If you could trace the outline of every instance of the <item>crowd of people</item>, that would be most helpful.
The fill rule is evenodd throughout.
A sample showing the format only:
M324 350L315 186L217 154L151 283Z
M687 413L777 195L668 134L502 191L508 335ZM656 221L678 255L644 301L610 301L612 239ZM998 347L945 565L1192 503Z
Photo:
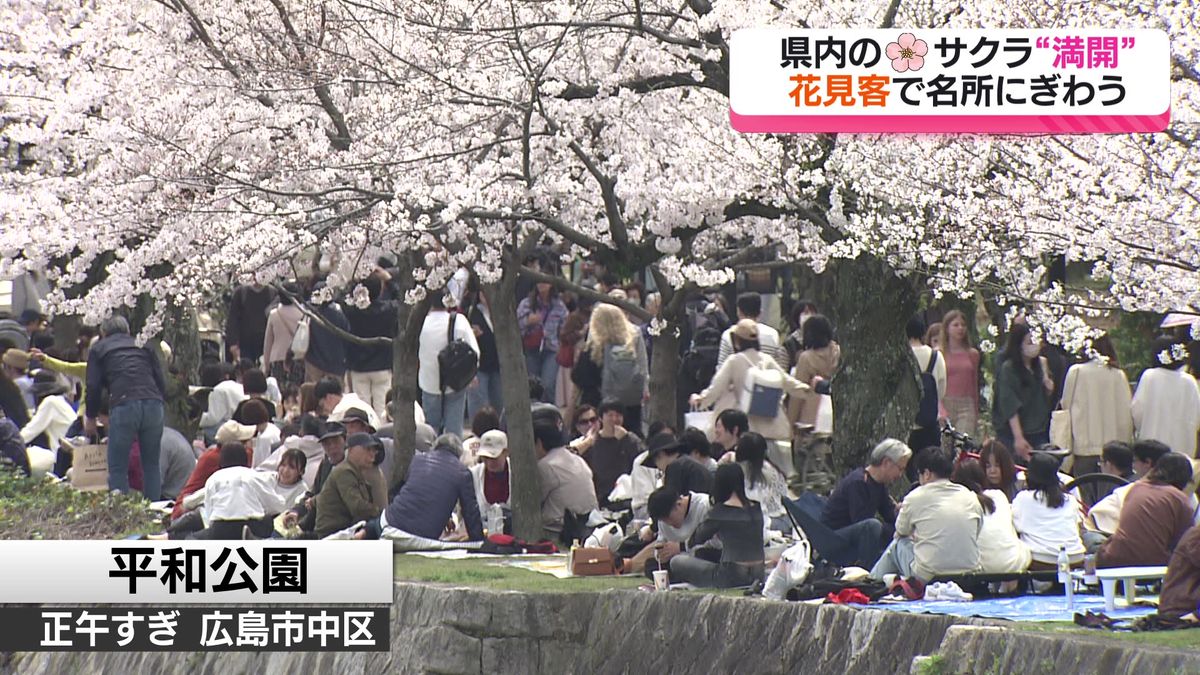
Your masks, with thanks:
M1094 554L1100 567L1172 564L1167 589L1200 587L1192 577L1200 568L1195 456L1200 420L1200 388L1187 368L1187 340L1163 336L1153 346L1154 363L1132 389L1107 335L1095 339L1077 363L1035 338L1035 331L1018 316L994 365L990 402L985 397L984 360L966 315L954 309L932 325L915 315L906 328L922 390L908 438L880 440L864 465L843 476L829 495L799 495L789 488L794 444L834 433L829 389L842 357L834 326L809 299L794 303L787 333L763 321L763 296L744 292L728 312L721 294L705 294L689 307L681 347L681 403L694 427L643 419L655 338L639 314L558 291L550 282L526 282L514 318L493 316L489 299L467 273L456 275L445 294L434 294L419 337L416 454L403 481L393 481L392 349L369 338L395 337L400 296L387 260L364 281L366 304L330 300L319 282L242 286L233 291L228 304L224 353L207 354L194 395L195 440L166 425L169 379L158 349L137 345L124 318L114 316L61 352L39 314L25 316L29 347L6 349L0 379L0 437L7 457L25 471L65 476L71 462L70 439L107 439L108 488L173 502L169 538L314 537L390 539L399 550L479 546L486 534L511 530L509 450L494 321L515 320L520 327L531 396L544 537L565 546L586 538L596 520L620 522L625 535L612 543L629 572L668 569L673 579L700 585L741 586L763 577L769 542L796 535L798 511L846 543L838 564L858 564L878 579L934 577L978 572L1002 574L1052 568L1064 552L1073 565ZM598 292L649 310L658 296L595 265L580 280ZM1092 505L1063 487L1073 476L1107 473L1119 487ZM992 433L973 456L955 455L942 444L946 425L974 437L984 432L989 411ZM1065 438L1066 463L1050 437ZM530 261L552 272L552 261Z

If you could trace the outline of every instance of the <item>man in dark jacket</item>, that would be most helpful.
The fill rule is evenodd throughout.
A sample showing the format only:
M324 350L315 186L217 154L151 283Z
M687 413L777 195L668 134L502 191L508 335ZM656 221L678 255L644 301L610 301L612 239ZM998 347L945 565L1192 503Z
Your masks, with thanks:
M256 283L239 287L233 292L226 324L226 342L235 362L241 359L246 359L256 363L262 355L268 316L268 309L275 300L277 292L271 287Z
M310 324L310 333L308 350L305 356L305 381L315 383L325 376L332 376L340 380L344 375L347 367L345 343L343 339L320 323L313 320ZM317 307L317 313L331 325L350 333L350 325L339 303L331 301ZM316 290L322 287L324 283L319 283Z
M134 440L138 441L144 477L143 495L151 501L158 500L161 494L160 454L164 422L164 403L166 387L159 359L149 348L138 346L129 332L129 325L123 317L113 316L103 322L100 328L102 338L90 349L88 355L85 429L88 436L95 436L97 431L96 418L100 411L102 393L107 390L109 397L109 427L107 447L109 489L128 493L130 487L128 477L129 458Z
M357 346L347 354L347 365L350 371L351 390L363 400L368 403L381 418L386 417L386 395L391 386L392 362L392 348L385 346ZM367 289L371 303L366 309L348 306L345 313L353 334L362 338L384 337L395 338L397 330L397 305L392 301L385 301L381 297L384 282L379 276L373 275L362 282Z
M477 548L483 537L483 528L471 473L461 462L462 443L454 434L444 434L436 439L431 451L416 454L412 460L406 482L381 517L379 525L382 530L381 537L392 540L396 550L424 550L462 548ZM438 539L448 523L456 505L460 506L471 544L456 542L443 542Z

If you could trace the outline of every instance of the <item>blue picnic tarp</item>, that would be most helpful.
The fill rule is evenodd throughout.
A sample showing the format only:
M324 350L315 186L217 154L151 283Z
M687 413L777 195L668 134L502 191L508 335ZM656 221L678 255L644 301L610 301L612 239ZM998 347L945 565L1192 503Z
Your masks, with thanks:
M1066 598L1062 596L1027 596L983 599L967 602L925 600L894 603L871 604L862 608L913 613L931 613L952 615L964 617L978 617L1004 619L1019 621L1072 621L1074 613L1084 614L1087 610L1101 612L1114 619L1132 619L1155 612L1157 608L1148 606L1118 607L1113 611L1105 611L1103 597L1090 595L1077 595L1074 599L1074 610L1068 610Z

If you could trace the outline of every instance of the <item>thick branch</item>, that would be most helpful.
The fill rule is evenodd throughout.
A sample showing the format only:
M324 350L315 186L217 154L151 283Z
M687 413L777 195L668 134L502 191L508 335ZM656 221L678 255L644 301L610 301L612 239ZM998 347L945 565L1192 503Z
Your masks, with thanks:
M298 298L294 298L296 305L307 318L319 324L327 330L350 343L365 347L384 346L391 347L393 340L387 337L380 337L364 338L344 330L328 321L322 316L310 308ZM278 293L291 297L281 285L275 284L275 288Z
M591 299L596 302L605 303L615 306L639 318L647 321L654 318L650 313L638 305L603 294L573 283L562 277L543 273L529 267L521 267L521 274L540 283L549 283L561 290L571 291L580 297Z
M331 143L335 149L343 151L349 149L351 142L351 136L344 116L334 101L327 85L323 84L318 84L313 87L314 92L334 126L335 132L330 135ZM270 0L275 7L290 39L299 56L303 61L307 62L308 58L303 46L302 41L292 23L289 15L281 0Z

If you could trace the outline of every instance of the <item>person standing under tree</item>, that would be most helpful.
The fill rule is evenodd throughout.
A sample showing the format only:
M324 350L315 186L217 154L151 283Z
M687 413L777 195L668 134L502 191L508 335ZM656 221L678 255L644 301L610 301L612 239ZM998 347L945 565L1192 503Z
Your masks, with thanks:
M946 390L942 402L951 425L957 430L974 437L978 431L980 352L971 343L965 314L959 310L950 310L943 318L945 339L941 349L946 371Z
M160 454L164 420L165 383L158 357L148 348L138 346L130 334L128 322L122 316L114 316L105 320L100 326L101 338L89 351L87 371L87 390L85 430L89 436L96 437L102 394L107 391L109 397L108 470L108 486L111 491L129 492L128 467L134 440L138 442L144 476L143 496L152 501L159 499L161 491Z

